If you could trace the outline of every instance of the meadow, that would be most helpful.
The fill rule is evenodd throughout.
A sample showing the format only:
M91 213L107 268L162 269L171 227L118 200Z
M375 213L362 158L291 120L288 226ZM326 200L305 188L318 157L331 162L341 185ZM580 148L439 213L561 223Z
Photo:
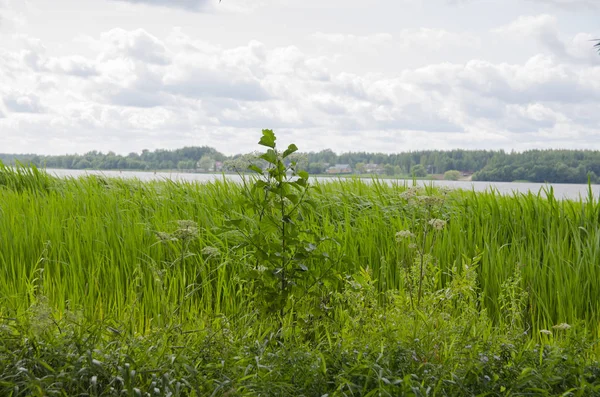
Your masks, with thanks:
M261 141L276 172L259 171L242 184L226 181L199 183L110 179L97 176L58 179L32 167L0 167L0 396L121 396L288 395L303 396L414 395L600 395L599 335L600 307L600 204L592 195L579 201L555 199L551 191L516 195L415 187L352 179L317 184L283 160L295 147L279 152L266 133Z

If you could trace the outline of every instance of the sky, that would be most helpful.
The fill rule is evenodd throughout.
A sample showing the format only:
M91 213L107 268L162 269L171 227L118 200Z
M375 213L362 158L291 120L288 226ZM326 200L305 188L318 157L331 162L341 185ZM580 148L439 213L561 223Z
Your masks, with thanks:
M221 0L91 0L0 0L0 152L50 154L83 153L94 150L125 153L208 145L228 155L255 151L262 128L274 129L281 146L294 142L303 151L316 151L329 148L339 153L348 151L393 152L435 149L499 149L520 151L539 148L600 149L600 55L594 49L592 39L600 38L600 0Z

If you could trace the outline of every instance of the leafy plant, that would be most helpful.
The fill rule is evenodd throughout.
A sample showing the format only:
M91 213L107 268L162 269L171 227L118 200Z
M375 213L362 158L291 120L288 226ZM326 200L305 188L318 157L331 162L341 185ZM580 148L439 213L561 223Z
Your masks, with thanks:
M241 235L243 240L238 246L252 257L248 274L252 282L261 311L269 313L278 313L281 321L289 304L290 298L294 293L297 298L304 297L316 284L325 266L318 268L309 266L316 256L325 262L328 258L327 253L318 253L318 245L327 239L320 238L315 231L303 226L303 211L315 203L309 199L310 186L308 173L300 169L296 160L292 156L298 149L296 145L290 144L283 152L276 147L276 137L272 130L263 130L259 145L266 147L266 152L256 156L267 164L264 169L253 163L247 167L257 175L249 179L242 176L243 183L242 206L246 211L234 214L228 221L228 225L233 228L233 232Z
M396 241L413 254L413 259L405 260L405 275L406 285L410 296L411 304L416 300L419 307L424 292L423 283L426 278L427 269L433 271L436 266L435 260L432 254L438 235L446 226L444 210L444 196L432 194L422 194L422 188L411 188L400 194L406 206L405 210L411 214L411 225L410 229L398 231L396 235ZM434 284L438 278L430 277L429 281ZM427 289L432 290L434 286L430 285Z

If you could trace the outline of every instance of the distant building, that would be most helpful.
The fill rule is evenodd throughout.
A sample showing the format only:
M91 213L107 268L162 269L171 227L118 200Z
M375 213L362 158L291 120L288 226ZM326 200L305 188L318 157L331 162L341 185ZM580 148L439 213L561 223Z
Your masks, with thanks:
M337 164L329 168L325 171L329 174L345 174L352 173L352 169L349 164Z
M219 161L216 161L214 167L215 171L217 172L221 172L223 169L223 162Z

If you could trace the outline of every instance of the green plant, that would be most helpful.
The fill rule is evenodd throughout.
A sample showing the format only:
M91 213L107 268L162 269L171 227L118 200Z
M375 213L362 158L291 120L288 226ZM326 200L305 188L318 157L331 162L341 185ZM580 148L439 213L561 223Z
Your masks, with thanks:
M325 240L303 224L304 218L303 212L309 204L315 206L313 201L309 199L310 186L308 173L298 168L297 160L289 158L299 149L292 143L283 152L279 151L276 145L276 137L272 130L263 130L259 144L268 149L257 157L267 163L266 167L262 168L255 164L251 164L247 167L257 175L249 180L243 177L242 207L246 211L233 214L228 221L234 232L244 237L238 248L243 248L253 259L248 275L252 281L257 303L263 312L278 313L280 317L280 324L290 303L290 298L293 294L298 298L304 297L317 283L325 267L323 262L320 269L309 265L317 254L318 244ZM328 258L327 253L319 253L319 257L324 263Z
M401 246L413 254L411 259L405 261L405 281L413 307L416 294L417 307L420 306L424 291L423 283L426 278L427 268L431 272L436 270L436 261L433 256L433 252L439 232L443 230L446 225L445 217L444 208L444 196L433 194L424 194L421 188L411 188L400 194L405 204L404 210L411 214L410 228L396 232L396 240ZM429 283L436 283L439 277L428 277ZM435 285L428 285L425 289L432 290Z

